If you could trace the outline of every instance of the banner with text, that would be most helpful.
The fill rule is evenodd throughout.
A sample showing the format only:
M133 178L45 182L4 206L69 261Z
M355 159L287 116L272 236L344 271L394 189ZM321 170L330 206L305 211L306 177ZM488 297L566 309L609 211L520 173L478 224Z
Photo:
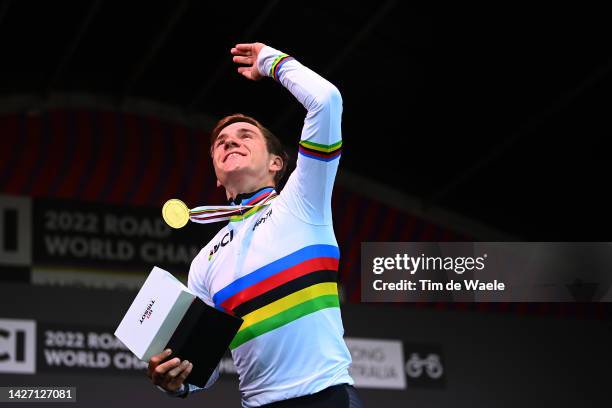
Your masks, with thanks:
M350 338L345 338L346 343L351 355L352 361L350 368L350 373L355 382L355 387L362 388L395 389L401 390L406 388L406 377L404 373L404 360L402 344L401 340Z
M31 374L51 372L59 373L129 374L143 376L148 364L140 360L113 335L114 329L87 325L51 323L27 319L0 318L0 373ZM237 378L236 369L229 350L219 364L221 378Z
M147 364L136 357L113 333L114 329L97 326L75 324L42 322L31 319L17 319L0 317L0 374L25 374L34 375L38 373L118 375L119 374L145 376ZM431 386L438 387L445 382L441 347L436 346L407 343L410 356L405 358L403 340L358 338L347 338L345 340L351 354L352 360L350 372L355 381L355 387L398 390L405 390L407 383L418 386ZM238 381L237 370L231 354L228 350L219 363L220 380Z
M138 289L153 266L159 266L181 277L186 276L193 258L218 230L219 225L204 225L191 223L179 230L172 229L162 220L160 208L105 204L58 199L19 197L0 195L0 280L22 281L37 284L49 284L94 287Z

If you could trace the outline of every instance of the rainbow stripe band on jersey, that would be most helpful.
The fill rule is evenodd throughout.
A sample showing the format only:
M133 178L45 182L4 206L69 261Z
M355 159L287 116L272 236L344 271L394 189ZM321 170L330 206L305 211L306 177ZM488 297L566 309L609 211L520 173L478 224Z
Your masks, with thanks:
M337 275L339 255L338 247L331 245L310 245L275 261L233 282L215 294L213 301L216 307L242 317L244 322L229 348L233 349L258 336L285 325L301 317L325 308L339 307L337 287Z
M278 76L279 71L283 64L292 59L294 58L286 54L280 54L279 56L275 58L270 69L269 75L273 77L276 81L279 81Z
M301 141L299 144L299 153L307 157L318 160L328 162L340 157L341 153L342 141L339 141L333 144L329 145L320 144L307 141Z
M230 344L230 349L233 350L246 342L266 333L292 322L302 317L320 310L334 307L339 308L339 301L336 283L316 285L306 289L286 298L279 300L277 304L270 304L270 310L265 311L262 316L244 316L250 320L245 320L239 331Z

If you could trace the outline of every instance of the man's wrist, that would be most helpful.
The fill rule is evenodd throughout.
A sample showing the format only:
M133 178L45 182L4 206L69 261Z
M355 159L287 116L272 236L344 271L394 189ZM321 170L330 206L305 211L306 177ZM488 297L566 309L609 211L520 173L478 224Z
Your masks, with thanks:
M274 60L274 58L282 54L282 52L271 47L266 44L259 52L257 62L257 68L260 74L266 77L270 77L270 69Z
M183 383L182 385L181 383L181 387L174 391L170 391L158 385L158 388L169 396L173 397L177 397L184 398L188 395L189 391L189 387L187 386Z

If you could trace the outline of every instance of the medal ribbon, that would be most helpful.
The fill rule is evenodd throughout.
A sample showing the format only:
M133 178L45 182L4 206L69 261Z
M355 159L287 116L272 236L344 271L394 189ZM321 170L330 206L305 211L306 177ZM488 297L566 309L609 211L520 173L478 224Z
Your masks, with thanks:
M256 204L250 205L244 205L208 206L200 206L189 210L189 219L193 222L205 224L210 223L219 222L232 219L234 221L249 210L256 209L255 212L260 208L269 205L273 199L277 197L276 191L272 191L261 198Z

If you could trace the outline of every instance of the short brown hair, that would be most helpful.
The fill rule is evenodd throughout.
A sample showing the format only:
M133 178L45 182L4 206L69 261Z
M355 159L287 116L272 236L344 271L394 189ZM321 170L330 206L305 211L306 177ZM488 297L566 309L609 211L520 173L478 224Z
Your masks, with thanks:
M289 157L285 151L281 142L270 130L265 127L258 121L252 117L238 113L226 116L218 121L211 132L210 143L210 153L212 154L215 142L222 129L234 123L241 122L245 122L255 126L260 130L266 141L266 145L268 152L280 157L283 163L282 168L275 173L274 177L274 181L277 185L283 177L286 171L288 165Z

